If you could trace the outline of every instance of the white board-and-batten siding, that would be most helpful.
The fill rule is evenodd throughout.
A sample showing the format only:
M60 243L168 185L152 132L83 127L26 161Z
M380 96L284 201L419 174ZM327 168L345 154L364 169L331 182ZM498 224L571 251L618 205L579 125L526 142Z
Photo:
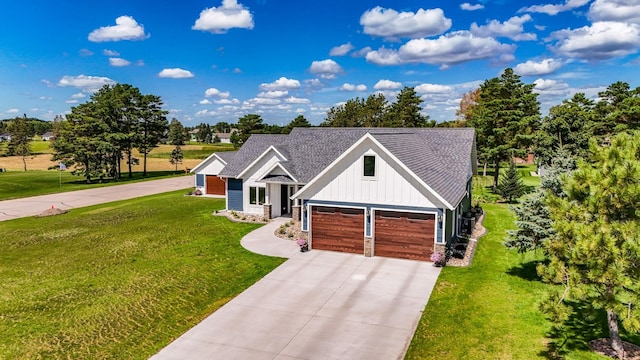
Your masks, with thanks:
M201 169L197 172L198 174L213 175L218 175L224 167L226 165L220 161L220 160L216 158L203 168Z
M337 164L323 177L324 181L318 181L313 187L317 191L311 190L306 194L309 199L321 201L334 201L377 204L378 205L423 207L430 208L438 208L439 201L425 190L421 191L419 182L382 150L374 146L362 146L350 153ZM375 177L364 177L364 155L376 157L375 164Z

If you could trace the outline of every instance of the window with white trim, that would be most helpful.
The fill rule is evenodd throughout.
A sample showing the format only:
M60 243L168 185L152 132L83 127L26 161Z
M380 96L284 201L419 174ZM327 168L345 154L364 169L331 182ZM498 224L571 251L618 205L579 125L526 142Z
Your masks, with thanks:
M264 187L250 187L249 195L250 199L250 204L255 205L263 205L265 202L266 192L266 188Z

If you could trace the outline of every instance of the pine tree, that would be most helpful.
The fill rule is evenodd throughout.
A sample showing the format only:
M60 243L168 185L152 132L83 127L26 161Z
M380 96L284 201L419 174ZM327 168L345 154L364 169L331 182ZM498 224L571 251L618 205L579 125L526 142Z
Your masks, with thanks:
M506 172L503 176L498 186L498 193L505 199L510 203L521 196L525 193L525 187L519 174L515 163L511 160L509 167Z
M566 151L560 151L556 157L551 160L551 164L547 168L545 174L541 176L541 187L535 192L527 196L521 204L511 207L517 218L516 222L517 230L508 230L508 236L504 243L506 247L516 249L522 253L529 251L535 251L539 248L544 247L545 242L550 239L556 234L547 205L545 201L548 194L561 197L565 195L561 187L563 176L570 174L575 168L575 162Z
M569 319L572 309L566 302L580 302L594 308L606 311L610 338L617 356L623 359L623 348L619 333L619 321L628 332L640 333L640 311L638 304L640 297L640 212L636 209L640 203L640 133L630 135L622 133L616 136L608 147L598 147L594 138L590 143L590 162L580 161L577 169L564 183L565 197L551 195L548 205L557 235L545 243L545 249L550 261L538 265L538 273L545 281L562 285L561 291L555 286L545 301L541 305L541 309L560 325Z
M183 153L180 145L177 144L173 150L172 151L170 156L170 160L169 160L171 164L175 165L175 170L177 173L178 165L179 164L181 164L183 160Z

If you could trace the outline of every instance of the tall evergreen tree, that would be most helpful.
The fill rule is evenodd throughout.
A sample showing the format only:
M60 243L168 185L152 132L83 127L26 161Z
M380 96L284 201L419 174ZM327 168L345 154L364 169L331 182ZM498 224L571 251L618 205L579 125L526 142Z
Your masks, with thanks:
M144 95L141 99L140 106L138 139L136 145L137 149L143 156L143 176L147 176L147 157L153 148L157 147L168 128L168 123L166 117L169 111L162 110L163 103L159 96L151 95Z
M178 165L178 164L182 164L184 155L183 154L180 144L176 144L174 149L172 151L170 156L170 160L169 160L171 164L175 165L175 170L177 173Z
M31 147L31 135L26 115L26 113L23 118L18 117L9 124L8 129L11 136L8 146L8 154L21 157L23 164L24 171L27 172L27 166L26 159L32 154Z
M514 155L524 157L533 143L534 134L538 127L540 114L537 96L533 91L535 84L524 84L511 68L506 68L500 77L487 80L480 86L480 97L468 124L476 129L479 158L483 161L494 162L494 179L493 183L494 191L497 191L500 163L508 160Z
M638 304L640 297L640 213L637 209L640 199L640 134L629 135L622 133L613 138L609 147L598 147L594 138L590 144L590 162L579 161L577 169L564 184L566 197L551 197L548 203L557 236L545 243L545 249L550 262L538 265L538 273L546 281L563 285L560 291L555 286L541 306L542 310L560 324L564 323L572 313L566 301L578 301L606 312L609 335L617 357L623 359L623 348L619 333L619 322L630 333L640 333L640 308Z
M556 233L553 227L553 222L545 200L548 195L561 197L565 196L561 186L563 177L571 173L575 168L575 161L569 155L567 151L560 151L547 167L545 172L541 177L541 186L534 193L527 195L522 204L510 207L516 216L516 224L517 230L508 230L508 236L504 243L506 247L516 249L520 252L535 251L539 248L544 247L545 242L552 238Z
M285 128L283 133L287 133L286 134L290 133L293 128L298 127L311 127L311 125L307 119L302 115L299 115L291 121Z
M421 106L423 100L418 96L413 87L404 87L397 96L396 102L391 105L384 118L384 127L435 127L435 121L430 123L428 117L421 114L422 109Z
M262 119L260 115L254 114L247 114L239 119L237 126L238 126L238 131L233 133L230 140L233 144L235 148L241 147L251 134L260 132L265 126Z

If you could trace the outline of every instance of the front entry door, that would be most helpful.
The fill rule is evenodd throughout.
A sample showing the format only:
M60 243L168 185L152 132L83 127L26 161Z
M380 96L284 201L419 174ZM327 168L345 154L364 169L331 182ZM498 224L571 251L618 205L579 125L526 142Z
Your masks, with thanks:
M288 194L289 186L282 183L281 188L281 214L286 214L290 213L288 203L289 205L289 192Z

